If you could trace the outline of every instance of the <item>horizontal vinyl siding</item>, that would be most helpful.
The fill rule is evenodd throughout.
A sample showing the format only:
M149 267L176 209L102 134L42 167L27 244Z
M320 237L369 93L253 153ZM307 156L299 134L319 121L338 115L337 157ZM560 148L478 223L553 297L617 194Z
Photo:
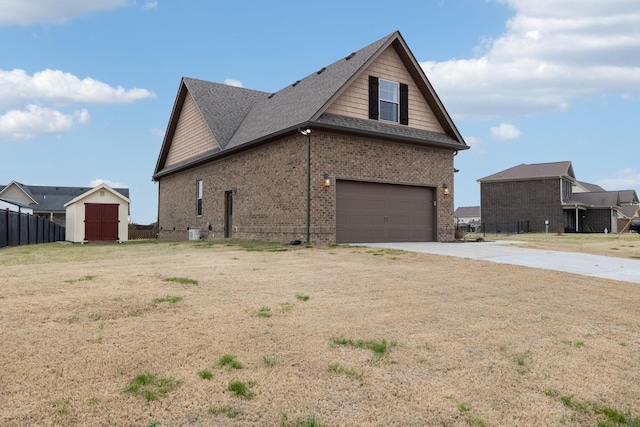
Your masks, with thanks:
M219 147L190 94L187 94L180 115L165 164L165 167L177 163L205 152Z
M369 118L368 104L369 100L368 85L368 76L372 75L387 80L408 84L409 90L409 126L415 128L441 133L445 133L408 71L393 47L389 47L351 85L326 111L330 113L352 117L367 119Z

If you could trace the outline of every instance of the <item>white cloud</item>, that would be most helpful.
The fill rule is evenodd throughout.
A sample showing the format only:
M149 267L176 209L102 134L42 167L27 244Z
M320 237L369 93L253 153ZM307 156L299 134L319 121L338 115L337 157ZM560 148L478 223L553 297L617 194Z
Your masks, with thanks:
M482 155L486 153L486 147L484 143L480 138L473 136L465 136L464 139L467 144L470 148L470 152L477 155Z
M158 5L158 2L156 1L148 1L150 2L146 2L143 6L143 9L146 10L157 9Z
M29 75L24 70L16 69L8 71L0 69L0 140L12 141L29 139L43 135L58 135L74 129L77 124L87 124L90 120L90 115L85 106L89 104L127 104L138 100L155 97L154 93L145 89L126 89L120 86L114 87L91 78L81 79L72 74L49 69ZM81 106L71 113L61 111L62 106Z
M612 0L605 2L597 0L496 0L511 7L515 14L507 23L505 33L495 39L484 39L475 50L477 57L468 59L453 59L442 62L422 62L421 65L454 116L459 118L486 119L502 116L526 115L567 110L576 100L605 95L616 95L627 99L640 92L640 24L640 3L635 0Z
M224 84L231 86L238 87L243 87L243 85L241 81L235 79L227 78L224 80Z
M106 179L98 178L100 179L95 179L90 182L89 186L91 187L95 187L102 184L105 184L112 188L125 188L129 187L125 184L118 182L111 181L107 179Z
M607 178L596 181L596 184L608 190L627 190L640 188L640 172L632 168L626 168L612 173Z
M57 135L71 130L75 128L76 124L82 124L87 123L90 119L89 112L85 109L75 111L71 114L65 114L57 110L43 107L36 105L28 105L24 110L11 110L0 116L0 140L15 141L27 140L42 135Z
M164 138L165 134L165 130L160 128L153 128L149 130L154 135Z
M58 105L66 105L79 103L100 104L117 104L130 103L142 99L155 97L154 93L145 89L134 88L125 90L122 86L113 87L107 84L88 77L81 79L72 74L57 70L48 69L29 75L24 70L16 69L10 71L0 70L0 108L18 105L28 102L41 101Z
M122 7L131 6L135 6L135 0L24 0L0 0L0 26L17 25L29 25L42 23L47 24L62 24L75 18L95 12L110 10Z
M508 140L518 139L522 134L520 130L515 126L511 124L503 123L496 127L490 127L491 136L495 139L503 141Z

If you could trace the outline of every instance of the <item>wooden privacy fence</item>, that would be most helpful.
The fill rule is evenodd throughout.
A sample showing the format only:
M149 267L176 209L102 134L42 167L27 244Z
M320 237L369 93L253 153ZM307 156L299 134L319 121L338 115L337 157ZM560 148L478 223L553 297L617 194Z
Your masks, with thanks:
M46 218L28 214L10 211L8 209L4 211L0 211L0 247L45 243L65 240L65 228L58 224L51 222Z
M128 234L128 239L130 240L151 239L155 239L156 237L156 233L157 233L155 229L129 229Z

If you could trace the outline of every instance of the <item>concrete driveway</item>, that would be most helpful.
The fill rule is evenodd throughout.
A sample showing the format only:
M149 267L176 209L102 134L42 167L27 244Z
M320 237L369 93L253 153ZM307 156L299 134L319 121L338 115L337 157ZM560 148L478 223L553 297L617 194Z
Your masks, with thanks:
M451 256L501 263L519 265L536 268L560 271L608 279L640 283L640 260L627 259L579 253L522 248L511 244L516 242L502 241L486 242L468 242L444 243L430 242L384 243L358 244L362 246L395 249L440 255Z

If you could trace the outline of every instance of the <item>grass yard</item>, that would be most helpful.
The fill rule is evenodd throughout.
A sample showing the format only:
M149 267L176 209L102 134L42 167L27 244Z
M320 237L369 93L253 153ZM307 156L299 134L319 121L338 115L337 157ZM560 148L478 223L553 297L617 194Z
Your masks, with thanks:
M640 426L640 285L465 259L360 247L324 246L308 248L252 242L147 242L118 245L74 245L58 243L0 249L0 426L58 425L63 426L452 426ZM634 257L636 235L610 251ZM561 245L612 247L615 241L565 243ZM555 242L547 236L545 241L526 243L548 247Z

